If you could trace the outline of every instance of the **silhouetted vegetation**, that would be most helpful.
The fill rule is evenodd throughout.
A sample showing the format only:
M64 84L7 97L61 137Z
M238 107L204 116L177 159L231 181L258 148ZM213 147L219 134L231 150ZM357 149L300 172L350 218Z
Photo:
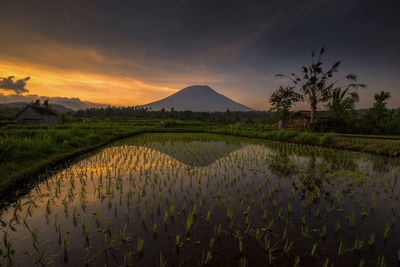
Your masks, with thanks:
M365 84L358 83L356 74L348 74L345 78L349 83L340 86L341 78L333 79L335 73L337 73L340 65L340 61L335 62L328 71L323 71L321 57L325 51L323 47L317 57L313 51L312 56L313 60L311 65L302 67L302 73L298 75L294 73L287 75L278 74L277 76L288 78L293 83L293 87L281 87L272 94L269 101L272 105L271 109L277 119L283 121L282 126L285 127L285 121L289 120L293 114L290 110L293 104L299 101L303 101L309 104L310 108L310 130L321 132L331 131L340 133L369 134L400 135L400 109L389 109L386 107L387 101L391 96L390 92L383 91L375 95L375 102L372 108L365 112L355 110L355 106L359 99L358 88L366 88ZM321 112L317 111L318 107L322 108L325 116L320 116Z
M289 75L278 74L277 77L284 77L292 81L294 88L298 89L302 100L309 104L311 113L310 124L313 125L318 106L319 105L327 102L334 97L335 93L346 92L350 90L356 90L359 88L364 88L367 86L357 82L357 75L353 74L348 74L345 78L349 83L340 85L342 78L334 78L334 74L338 72L341 61L334 63L331 68L326 71L323 69L322 56L325 50L323 47L317 56L313 50L312 53L312 63L308 66L303 66L301 75L293 73Z
M294 91L294 87L282 87L282 86L272 94L269 101L270 102L272 106L270 110L275 111L278 118L280 121L281 119L284 124L290 117L290 109L292 108L293 104L301 100L302 96L298 93Z
M272 112L262 111L250 111L246 112L240 111L212 112L175 111L173 110L168 111L164 110L157 111L153 111L139 107L110 107L104 108L94 108L77 111L74 115L77 120L111 120L115 121L126 120L165 120L169 119L185 121L197 121L211 123L220 123L225 124L241 122L250 123L256 122L259 123L272 123L277 122L275 117Z
M375 102L372 108L368 110L364 117L365 123L368 123L370 129L368 129L371 133L394 134L400 134L400 110L391 110L387 109L386 104L387 106L387 101L391 96L390 92L381 91L381 92L374 95Z

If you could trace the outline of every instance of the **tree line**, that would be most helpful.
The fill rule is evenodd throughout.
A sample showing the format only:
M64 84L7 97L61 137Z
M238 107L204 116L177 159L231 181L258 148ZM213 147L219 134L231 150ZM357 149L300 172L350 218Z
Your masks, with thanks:
M128 107L118 107L111 106L104 108L91 108L84 110L78 110L72 115L78 120L88 119L99 120L166 120L170 119L174 120L195 121L199 121L209 123L222 123L226 124L235 123L276 123L276 118L272 112L264 111L232 111L228 110L224 112L205 112L183 111L176 111L172 109L168 111L164 109L156 111L136 106Z

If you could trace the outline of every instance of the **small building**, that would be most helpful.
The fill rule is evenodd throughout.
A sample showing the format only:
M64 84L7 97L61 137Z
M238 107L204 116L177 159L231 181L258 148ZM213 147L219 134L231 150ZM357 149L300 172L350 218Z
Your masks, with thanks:
M283 127L287 129L306 130L308 130L310 127L310 113L308 112L303 112L299 111L292 115L289 120L288 120L284 123Z
M289 120L284 123L281 120L278 124L278 128L282 128L289 129L299 130L303 131L310 130L311 126L310 122L311 116L311 112L307 111L298 111L291 116ZM326 127L327 129L327 122L326 124L327 119L329 116L329 112L325 111L320 111L315 114L315 119L314 117L315 122L319 122L318 125L318 129L315 130L319 130L323 131Z
M60 119L57 113L50 109L45 107L30 106L26 106L25 108L16 114L18 124L29 125L34 125L43 124L56 125L60 124Z

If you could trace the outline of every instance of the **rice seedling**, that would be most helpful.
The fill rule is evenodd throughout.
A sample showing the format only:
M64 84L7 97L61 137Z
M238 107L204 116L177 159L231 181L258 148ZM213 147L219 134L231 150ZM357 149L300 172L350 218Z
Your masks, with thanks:
M373 247L373 246L375 242L375 234L374 233L372 234L371 235L368 241L368 245L371 247Z
M390 230L390 226L388 225L387 224L384 230L383 239L386 241L389 235Z
M120 236L120 240L124 243L128 242L130 238L130 236L128 232L127 231L127 224L125 224L122 229L121 228L119 232Z
M211 212L209 210L207 213L206 222L209 223L210 221L211 216Z
M130 266L130 265L132 261L132 252L128 251L129 252L124 252L123 261L124 259L124 266Z
M44 260L44 256L46 252L47 248L48 247L44 247L42 251L39 254L35 260L35 264L39 264L43 265L45 264ZM10 261L6 264L9 266L13 266L13 262L9 260Z
M177 234L175 240L175 248L178 253L180 248L183 244L181 241L181 238L180 234Z
M160 267L165 267L167 263L167 262L163 253L161 252L156 262L157 262L157 266Z
M211 240L210 241L209 245L210 251L213 247L215 242L215 238L213 237L209 239Z
M247 265L247 259L245 258L240 258L240 261L239 266L242 267L246 267Z
M309 235L309 230L308 226L303 227L302 225L301 228L301 234L303 238L307 238Z
M400 262L400 248L398 251L398 262Z
M194 217L192 212L190 212L187 218L186 223L186 234L189 238L193 227Z
M329 264L329 258L327 258L322 265L324 267L334 266L332 265L334 264L330 265Z
M385 267L387 266L385 261L385 257L383 256L379 256L377 262L377 266L380 267Z
M156 239L157 233L157 227L158 229L157 224L154 224L153 227L153 234Z
M172 203L170 207L170 215L172 219L174 218L175 214L175 203Z
M238 242L239 251L240 255L243 255L243 244L242 237L241 237L239 232L237 229L236 232L235 237L237 238Z
M354 243L353 250L355 250L360 251L362 248L365 242L364 239L358 240L360 239L356 239Z
M269 231L271 231L274 224L274 219L271 219L268 223L266 229Z
M222 231L222 226L220 223L217 227L216 225L216 230L213 232L215 232L217 237L219 237Z
M312 247L310 255L313 256L314 256L318 243L314 243Z
M344 245L343 247L343 242L341 242L338 248L337 253L339 256L343 255L343 254L345 250Z
M137 245L136 250L137 256L138 254L141 258L143 254L144 239L140 237L138 237L137 240Z
M90 260L90 253L92 248L89 246L85 247L84 265L86 266L89 266Z
M206 254L204 251L202 252L201 263L202 265L206 265L210 263L212 258L212 254L211 250L208 250Z
M336 232L339 232L341 225L341 224L340 220L337 220L335 224L335 228L334 226Z
M297 255L293 264L293 267L297 267L300 266L300 256Z
M286 239L283 249L283 251L285 255L289 253L292 248L293 248L294 242L290 241L287 239ZM312 250L316 250L314 248L314 245Z
M326 225L323 225L322 230L321 228L320 235L323 240L324 239L326 238L327 229Z
M169 212L165 211L164 216L164 224L167 225L168 221L168 213Z

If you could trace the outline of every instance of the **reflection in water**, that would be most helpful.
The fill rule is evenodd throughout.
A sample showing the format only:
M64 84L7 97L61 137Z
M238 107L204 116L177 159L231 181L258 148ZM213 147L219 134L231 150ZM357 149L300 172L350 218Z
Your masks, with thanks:
M147 142L143 144L139 144L133 139L133 144L149 148L150 149L155 150L167 155L184 164L189 166L202 167L207 166L221 158L225 157L236 150L240 149L249 144L238 142L226 142L222 140L203 140L205 141L188 140L177 142Z
M211 264L238 265L238 261L247 261L250 266L262 266L270 260L278 266L292 265L298 255L305 266L319 266L329 258L329 262L342 266L358 264L362 260L370 265L384 254L386 263L396 263L399 233L397 229L399 163L395 160L386 160L373 156L277 142L264 142L247 139L201 134L150 134L117 142L59 172L37 186L28 194L4 210L0 220L3 237L1 248L1 265L31 266L33 262L39 265L72 265L113 266L130 265L153 266L166 258L168 266L191 266L204 264L208 254L212 255ZM372 251L367 244L373 233L376 239ZM318 248L314 257L309 256L311 249L318 242ZM354 248L355 240L365 242L361 248ZM238 251L238 240L243 242L244 252ZM339 256L337 251L341 243L345 253ZM385 232L389 232L388 237L382 238ZM271 252L264 244L270 244Z

